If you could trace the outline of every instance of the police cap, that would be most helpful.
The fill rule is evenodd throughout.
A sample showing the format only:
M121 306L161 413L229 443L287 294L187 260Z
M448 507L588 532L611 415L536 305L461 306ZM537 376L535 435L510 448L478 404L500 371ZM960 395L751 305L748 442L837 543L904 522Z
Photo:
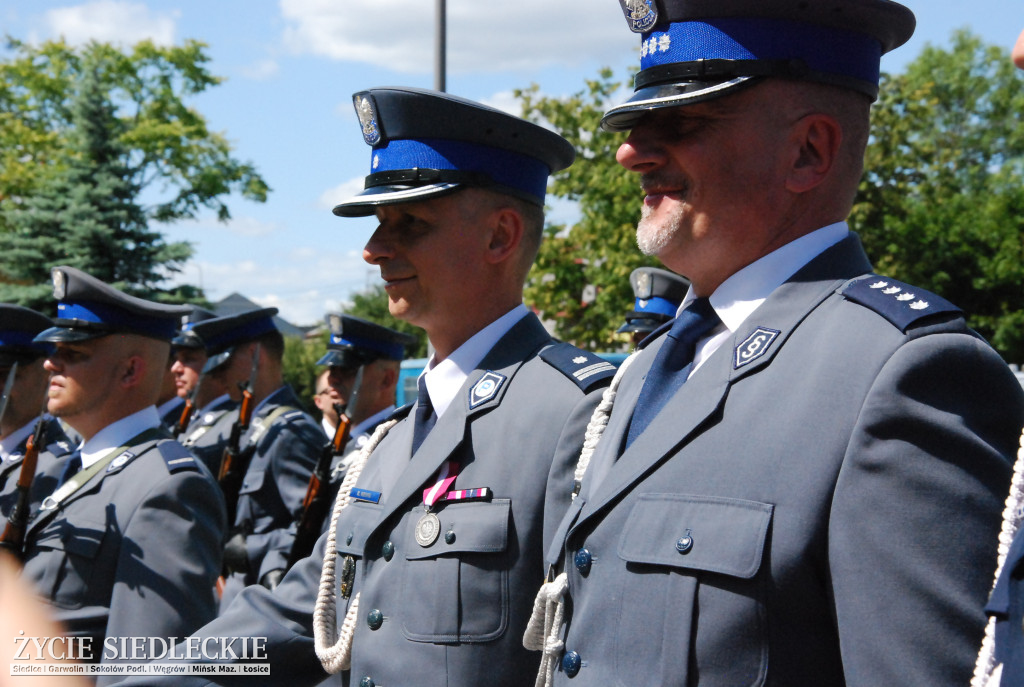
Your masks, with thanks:
M30 361L48 354L53 350L52 345L33 341L39 333L53 326L53 320L31 309L12 304L0 304L0 366L8 366L16 362Z
M258 339L264 335L278 330L272 318L278 313L278 308L270 307L247 311L232 315L206 319L195 323L190 330L203 342L209 357L202 371L205 374L225 363L238 345Z
M215 318L215 313L198 306L192 306L191 311L181 318L181 327L171 342L173 347L178 348L185 348L200 349L205 348L204 342L192 330L195 324L202 321Z
M761 77L778 77L824 83L861 91L873 99L877 97L880 56L908 41L917 23L909 8L889 0L619 0L630 30L641 34L641 67L635 78L635 94L625 103L607 110L600 125L607 131L629 130L646 111L661 107L686 105L716 98Z
M353 368L381 359L400 361L404 358L405 350L416 342L415 337L363 319L343 314L329 314L326 319L330 330L330 336L327 353L316 364L348 368Z
M372 147L371 172L365 179L364 191L333 208L334 215L352 217L371 215L377 206L420 200L455 191L466 186L488 188L543 206L548 176L569 166L576 155L573 146L558 134L520 118L466 99L434 91L404 87L384 87L358 92L352 97L365 142Z
M163 304L128 295L79 269L66 266L52 267L53 296L58 300L55 326L42 332L36 338L36 342L69 342L86 340L116 333L135 334L170 342L181 318L188 310L188 306Z
M630 276L630 282L635 298L635 308L626 318L626 323L619 328L617 332L650 332L669 320L674 318L690 284L688 279L667 270L651 267L642 267L634 270Z

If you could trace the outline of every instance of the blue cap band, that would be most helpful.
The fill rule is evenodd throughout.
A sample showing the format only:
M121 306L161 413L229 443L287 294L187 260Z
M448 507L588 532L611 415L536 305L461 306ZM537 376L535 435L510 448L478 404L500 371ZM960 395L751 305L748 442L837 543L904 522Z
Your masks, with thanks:
M58 327L69 326L59 320L73 320L100 325L97 329L105 329L133 333L154 338L169 340L174 336L181 317L149 317L114 306L95 302L81 301L73 303L61 301L57 304Z
M373 149L371 164L371 173L419 168L424 169L453 170L484 173L497 184L520 191L543 201L546 191L549 168L540 160L506 150L462 141L442 139L395 139Z
M635 311L645 313L655 313L675 317L679 305L666 299L657 297L653 297L648 299L636 299L635 304Z
M641 70L668 64L716 59L733 60L802 60L812 71L849 77L878 85L882 47L878 40L866 34L813 24L760 17L747 18L729 18L671 23L666 31L659 30L644 34L641 46Z
M330 345L367 349L379 352L384 356L390 359L397 360L401 360L404 356L404 346L400 343L388 343L373 339L349 335L343 336L332 334L330 338Z
M0 348L9 347L24 347L43 348L36 344L32 344L35 334L22 331L0 331Z

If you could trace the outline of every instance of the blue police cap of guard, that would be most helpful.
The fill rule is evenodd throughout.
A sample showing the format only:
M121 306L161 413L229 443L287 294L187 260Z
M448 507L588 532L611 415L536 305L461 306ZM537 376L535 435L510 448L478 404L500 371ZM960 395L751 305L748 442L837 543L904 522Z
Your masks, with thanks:
M607 131L629 130L645 112L659 107L679 106L713 99L766 76L820 82L861 91L873 99L877 97L880 56L906 42L914 31L916 20L910 9L889 0L618 0L631 30L641 34L641 67L635 78L635 94L626 102L605 112L601 125Z
M371 172L365 179L365 190L333 208L334 215L352 217L372 215L376 206L421 200L467 187L483 187L515 196L543 206L548 176L569 166L576 155L573 146L558 134L520 118L466 99L434 91L402 87L386 87L358 92L352 97L365 142L372 147Z
M44 315L28 308L12 304L0 304L0 365L8 365L18 362L30 361L53 352L53 346L47 343L33 341L37 335L53 326L53 321Z
M626 316L626 322L616 331L621 332L651 332L665 322L674 318L681 303L685 296L690 284L688 279L667 270L651 267L642 267L634 270L630 276L630 282L635 298L634 310Z
M217 314L198 306L191 306L191 311L182 317L180 328L171 342L173 347L178 348L185 348L200 349L205 348L205 344L199 336L192 331L195 324L202 321L215 318Z
M363 319L343 314L329 314L326 319L331 332L326 354L316 364L349 368L357 367L381 359L400 361L404 358L406 348L416 343L415 337Z
M58 266L51 269L54 296L57 300L57 317L54 322L55 326L40 333L35 340L46 342L69 342L86 340L115 333L134 334L170 342L184 313L188 312L188 306L163 304L131 296L76 268L65 266Z
M202 340L209 355L202 372L207 373L225 363L238 345L255 340L269 333L277 330L273 318L279 311L274 306L244 312L232 315L212 318L197 322L192 326L191 331Z

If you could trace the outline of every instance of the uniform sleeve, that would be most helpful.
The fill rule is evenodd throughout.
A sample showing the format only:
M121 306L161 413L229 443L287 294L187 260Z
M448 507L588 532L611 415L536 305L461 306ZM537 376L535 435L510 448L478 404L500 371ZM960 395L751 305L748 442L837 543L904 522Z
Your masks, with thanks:
M968 684L985 622L983 607L991 586L1002 505L1008 490L1015 443L1024 419L1022 391L1002 360L984 342L967 334L933 334L909 341L895 352L881 370L865 400L836 485L829 525L829 569L840 645L847 687L890 685L931 687Z
M273 454L270 461L270 468L282 502L289 515L288 526L274 529L266 534L261 545L265 550L256 579L260 580L268 571L285 569L295 535L297 521L301 516L302 506L313 470L324 443L322 432L314 425L308 422L284 422L279 433L269 432L266 440Z
M223 498L215 482L203 472L177 472L159 480L135 509L124 532L113 587L106 633L108 638L155 637L184 637L217 616L217 604L214 589L220 571L226 520Z

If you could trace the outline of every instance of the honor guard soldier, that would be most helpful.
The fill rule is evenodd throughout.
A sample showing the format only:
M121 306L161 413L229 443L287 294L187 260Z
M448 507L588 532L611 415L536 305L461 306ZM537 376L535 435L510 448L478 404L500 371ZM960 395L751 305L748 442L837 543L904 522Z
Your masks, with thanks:
M226 527L223 497L209 472L162 428L154 405L182 307L159 304L129 296L75 268L61 266L51 270L58 313L53 327L39 333L35 341L56 346L44 364L50 375L48 411L68 422L85 440L75 452L53 463L46 473L57 487L43 500L27 531L24 576L51 605L69 636L87 638L94 659L107 663L127 659L127 655L104 646L104 639L151 637L182 637L216 616L215 583L219 572Z
M221 461L219 479L227 499L231 533L225 549L225 583L221 604L222 612L242 587L258 583L273 589L283 574L294 536L294 524L301 514L302 504L312 471L323 445L323 434L315 420L301 409L300 401L282 376L283 338L273 321L277 308L264 308L198 322L190 330L204 342L209 357L203 370L204 380L218 381L241 407Z
M666 322L674 318L689 286L689 281L685 278L663 269L651 267L643 267L633 270L630 276L630 282L635 298L634 310L626 316L626 321L616 332L621 333L630 333L634 344L638 344L648 335Z
M0 401L0 531L6 525L21 491L17 486L20 478L27 489L33 486L37 492L43 487L32 479L36 473L45 471L49 463L72 452L72 445L58 423L44 413L49 374L44 368L44 360L52 350L52 345L33 342L34 337L54 324L49 318L33 310L12 304L0 304L0 378L3 391ZM28 445L37 427L42 430L40 445L33 445L35 460L27 464L31 474L22 475Z
M600 358L554 340L522 302L522 287L541 240L547 176L570 165L575 153L569 143L552 132L502 112L451 95L409 88L380 88L355 94L354 101L372 160L364 191L334 208L338 216L376 215L379 225L363 251L365 260L380 267L392 314L425 330L435 351L419 381L418 401L379 427L347 472L327 536L321 538L313 555L295 565L273 595L254 587L244 591L224 616L202 630L199 636L267 636L267 654L279 684L316 684L333 672L335 682L353 685L487 685L498 687L530 683L539 658L522 648L522 636L533 602L531 586L543 577L544 514L552 518L566 509L587 423L614 369Z
M1022 434L1010 492L1004 512L1004 519L998 542L997 577L986 608L990 617L978 659L971 687L1019 687L1024 684L1024 530L1021 526L1024 521L1024 434ZM1024 70L1024 31L1019 35L1012 53L1012 60L1018 68Z
M395 411L395 398L401 363L407 348L417 343L415 337L350 315L332 314L327 317L330 334L327 351L316 365L328 365L327 388L331 392L315 400L322 411L328 405L339 404L352 423L349 443L343 453L348 454L364 445L376 427Z
M194 306L192 311L182 319L182 327L172 341L172 351L175 361L170 370L174 375L177 393L185 402L185 407L177 419L173 430L180 442L202 461L215 475L218 471L225 447L237 415L238 404L232 400L222 379L216 376L203 375L203 369L208 359L204 343L193 330L196 323L216 317L213 312Z
M604 129L630 132L616 155L621 165L637 174L644 205L636 235L641 250L692 281L680 314L623 364L607 423L582 479L581 491L561 524L547 561L562 572L542 591L552 632L547 633L542 612L527 641L543 652L552 684L784 685L788 687L967 685L984 624L982 608L993 574L989 560L1024 413L1021 387L995 351L966 325L961 310L934 294L873 272L858 239L845 225L861 176L871 103L877 92L880 56L909 39L916 21L908 8L886 0L620 0L627 23L642 39L635 95L603 115Z

